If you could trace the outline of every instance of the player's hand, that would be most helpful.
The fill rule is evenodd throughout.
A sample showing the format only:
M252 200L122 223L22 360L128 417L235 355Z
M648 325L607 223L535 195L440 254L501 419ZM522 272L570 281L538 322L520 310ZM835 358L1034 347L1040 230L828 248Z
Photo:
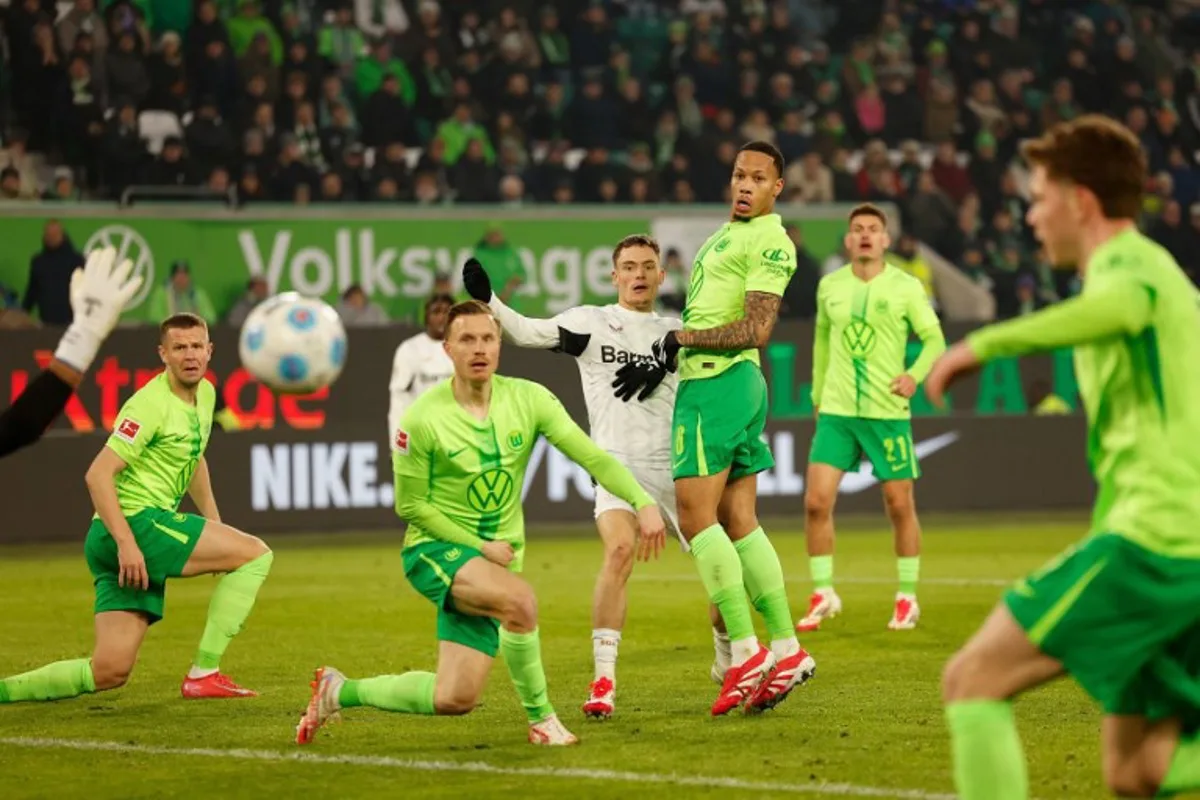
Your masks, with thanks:
M902 374L893 380L890 385L890 389L892 393L906 399L913 397L917 389L917 383L913 377L907 374Z
M480 551L486 559L502 567L507 567L516 555L512 547L508 542L500 541L489 541L481 547Z
M677 332L672 330L652 344L652 357L668 372L675 372L677 365L677 355L682 346L678 340Z
M639 537L637 557L639 561L648 561L651 557L658 558L665 544L666 530L658 505L650 505L637 512L639 528Z
M147 590L150 582L143 554L135 543L118 545L118 560L119 564L118 583L120 587Z
M666 369L656 362L632 362L624 365L617 371L616 376L611 385L615 390L614 396L627 403L636 393L638 401L643 401L648 398L665 378L667 373Z
M981 364L980 360L965 341L951 346L936 362L924 382L926 395L936 408L941 409L945 407L945 392L954 381L976 370Z
M118 265L116 248L107 247L90 252L83 268L75 270L70 279L69 297L73 313L73 321L60 342L54 358L81 372L86 371L95 357L101 343L115 327L123 310L142 285L142 276L129 277L133 270L133 262L125 258Z
M489 304L493 294L490 279L482 264L475 258L470 258L465 263L463 269L463 278L464 288L473 299Z

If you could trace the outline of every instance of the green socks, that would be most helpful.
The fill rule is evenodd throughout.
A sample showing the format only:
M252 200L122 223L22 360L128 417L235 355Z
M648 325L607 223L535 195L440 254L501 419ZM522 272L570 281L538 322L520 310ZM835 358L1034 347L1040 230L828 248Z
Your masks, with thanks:
M719 608L729 639L733 642L754 638L755 634L743 579L742 564L737 550L720 525L713 525L697 535L690 542L691 551L710 599Z
M745 587L756 610L763 616L771 642L794 638L792 618L786 593L781 563L773 546L760 526L745 537L735 542L734 546L741 563Z
M813 583L813 587L815 591L829 590L833 588L833 555L825 556L810 556L810 572Z
M230 641L240 632L254 605L258 591L268 575L273 559L273 552L268 552L220 578L211 598L207 621L194 662L195 667L206 669L218 669L221 659Z
M513 633L501 627L500 634L500 647L512 681L530 722L540 722L555 713L548 699L547 683L541 658L539 633L537 629L529 633Z
M1009 701L972 700L953 703L946 707L946 717L951 735L955 784L960 800L1028 800L1028 780L1026 763Z
M52 663L28 672L0 680L0 703L58 700L95 692L95 685L90 659L85 658Z
M1169 797L1178 793L1200 789L1200 736L1185 737L1181 736L1166 773L1159 788L1159 797Z
M339 693L339 705L344 708L366 706L394 712L427 715L435 714L434 701L436 678L435 673L414 671L398 675L387 675L359 680L346 680Z
M920 557L897 557L898 581L898 593L910 595L915 595L919 576L920 564Z

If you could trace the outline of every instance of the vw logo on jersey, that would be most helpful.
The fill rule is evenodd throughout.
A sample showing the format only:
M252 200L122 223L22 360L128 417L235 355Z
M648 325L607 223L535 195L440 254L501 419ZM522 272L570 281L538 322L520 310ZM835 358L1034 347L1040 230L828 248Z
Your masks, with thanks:
M874 328L863 320L856 320L851 321L842 332L842 340L844 345L854 358L863 358L870 354L875 347L877 338Z
M467 500L472 509L479 513L490 513L498 511L512 498L514 491L514 482L511 475L503 469L491 469L477 476L467 488Z
M125 225L106 225L93 232L83 246L85 255L93 250L105 247L113 247L117 253L115 264L119 264L127 258L134 264L131 276L143 276L143 281L139 289L125 306L127 311L143 303L153 287L155 274L153 253L143 236L134 229Z

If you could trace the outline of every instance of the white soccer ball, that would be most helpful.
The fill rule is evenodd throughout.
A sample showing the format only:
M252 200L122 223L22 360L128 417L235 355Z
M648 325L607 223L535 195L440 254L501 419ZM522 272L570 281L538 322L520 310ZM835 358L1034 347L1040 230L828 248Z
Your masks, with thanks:
M320 299L304 297L295 292L286 292L267 299L253 309L242 326L239 339L239 356L244 368L265 385L281 394L309 394L332 384L340 375L347 356L347 337L341 319L335 310Z

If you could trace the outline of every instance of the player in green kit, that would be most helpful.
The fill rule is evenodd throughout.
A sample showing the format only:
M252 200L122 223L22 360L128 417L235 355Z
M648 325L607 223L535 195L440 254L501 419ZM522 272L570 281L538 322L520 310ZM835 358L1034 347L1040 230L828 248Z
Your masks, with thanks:
M429 389L401 416L393 454L397 514L409 524L402 557L409 583L437 607L438 664L436 673L419 671L352 680L328 665L317 670L310 703L297 728L297 744L311 743L320 727L343 708L362 706L422 715L463 715L479 704L494 657L501 652L529 719L528 741L540 745L572 745L578 741L558 719L549 700L541 658L536 599L530 586L519 575L526 554L521 489L530 456L539 434L590 472L600 485L636 509L641 534L640 557L657 556L665 540L665 527L657 506L622 464L587 438L548 389L529 381L495 375L500 353L501 329L487 304L472 300L450 309L444 346L454 365L454 377Z
M913 445L909 400L945 346L940 324L922 283L884 259L890 243L885 213L869 203L851 210L844 245L853 262L824 277L819 284L813 350L812 400L818 414L805 483L806 537L814 588L806 616L797 623L797 631L816 631L823 620L838 615L842 604L833 587L834 507L843 473L857 468L865 455L882 486L885 508L893 528L900 581L889 629L914 629L920 614L916 594L921 536L912 489L920 473ZM910 328L922 342L921 354L909 368L904 367Z
M260 540L221 523L204 455L212 425L215 390L205 377L212 351L206 324L192 314L177 314L161 323L159 353L166 369L134 394L122 407L112 434L88 470L85 480L96 510L83 547L95 587L95 645L91 658L56 662L0 681L0 703L36 700L55 700L116 688L127 682L148 627L163 618L166 579L223 573L214 590L206 624L194 662L180 689L185 699L255 696L219 672L220 658L249 615L274 558L271 550ZM201 516L176 511L185 493L190 496Z
M795 248L773 206L783 187L784 158L770 142L750 142L738 152L731 177L732 218L704 243L694 260L681 331L671 331L653 345L654 361L629 364L617 373L621 383L651 385L678 365L680 381L672 421L673 473L680 526L713 605L718 608L731 644L731 662L711 714L720 716L744 705L749 713L772 708L812 675L816 664L795 638L780 560L756 517L757 474L775 465L763 435L767 413L767 391L757 350L768 342L776 320L782 294L796 268ZM749 603L764 617L771 648L762 647L755 634Z
M925 382L930 399L939 406L950 380L991 359L1071 347L1088 426L1087 449L1098 491L1088 537L1010 589L981 628L947 665L942 682L958 792L962 800L1023 800L1030 795L1026 766L1011 706L1013 697L1068 673L1103 707L1102 755L1104 779L1111 792L1122 797L1163 797L1200 789L1200 450L1200 295L1169 253L1136 230L1147 164L1137 136L1113 120L1091 115L1057 125L1022 149L1032 169L1029 222L1055 265L1076 266L1084 284L1080 295L1042 312L976 331L941 357Z

